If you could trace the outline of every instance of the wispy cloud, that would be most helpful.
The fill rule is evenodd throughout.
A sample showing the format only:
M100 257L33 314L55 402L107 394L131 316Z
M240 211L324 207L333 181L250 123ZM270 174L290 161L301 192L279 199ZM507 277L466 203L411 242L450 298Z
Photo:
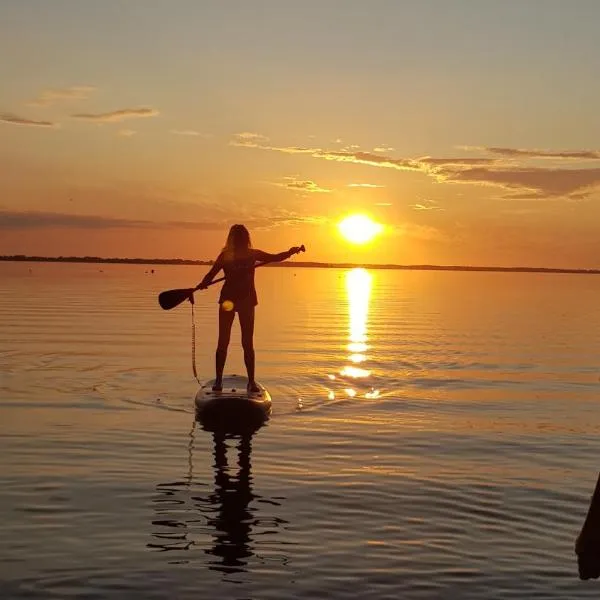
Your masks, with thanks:
M131 129L122 129L117 132L117 134L120 136L126 137L130 137L136 134L136 131Z
M283 183L274 184L291 190L314 193L328 193L333 190L321 187L313 181L309 180L299 180L293 177L285 177Z
M384 154L377 154L368 152L337 150L298 146L281 147L268 144L268 139L258 134L252 134L240 139L236 137L235 145L289 154L299 154L325 160L350 163L404 171L420 172L431 177L440 183L447 183L495 186L533 198L577 197L584 198L600 185L600 169L535 168L516 166L500 158L444 157L397 158ZM528 153L516 156L528 156L544 152L544 158L591 158L595 156L595 151L556 152L550 151L533 151L517 150L517 152ZM496 151L506 159L506 149L501 149L505 154Z
M476 165L493 165L501 163L497 158L483 158L461 157L433 157L425 156L414 160L425 169L429 168L434 169L438 167L445 168L453 167L458 168L470 167Z
M322 217L302 215L289 210L279 209L273 211L272 207L263 211L258 207L253 207L247 217L239 211L234 215L229 214L220 207L215 206L213 212L208 206L208 218L179 221L157 221L111 217L100 215L92 215L37 211L20 211L0 210L0 230L9 230L16 231L30 229L38 230L53 229L71 229L94 230L124 229L173 230L191 229L201 231L225 230L241 219L249 228L267 230L279 226L322 222Z
M206 138L212 137L211 134L202 133L195 130L187 129L182 130L171 130L170 133L181 136L199 137Z
M384 146L381 146L373 148L373 151L378 153L391 152L395 151L395 148L391 147Z
M39 94L37 98L28 103L29 106L43 107L48 106L61 101L77 101L87 99L96 88L92 86L73 86L66 88L50 89L44 90Z
M79 113L71 115L73 118L96 122L119 122L127 119L136 118L144 118L157 116L160 112L156 109L148 107L140 107L138 108L126 108L104 113Z
M496 186L515 191L529 191L522 198L527 199L568 196L575 194L583 197L595 187L600 185L600 168L584 169L513 168L499 169L476 168L465 170L440 174L440 179L449 183L466 183Z
M384 188L385 186L383 185L367 183L352 183L347 185L347 187L356 188Z
M478 150L505 157L516 158L531 158L554 159L589 160L600 160L600 151L596 150L555 151L549 150L525 149L502 147L465 147L465 149Z
M401 170L416 171L421 170L418 165L413 160L399 159L393 159L385 156L364 152L353 152L341 150L337 151L308 147L297 146L283 147L274 146L267 144L268 138L259 134L237 134L230 143L236 146L266 150L290 154L303 154L322 159L340 162L351 162L357 164L386 167Z
M118 229L182 229L209 230L221 230L229 226L229 221L223 220L189 221L155 221L110 217L99 215L87 215L63 213L38 212L0 211L0 230L41 229L74 229L95 230ZM258 221L263 225L263 221Z
M420 171L429 172L445 166L466 167L473 165L486 165L498 163L498 159L490 158L433 158L429 157L415 158L393 158L385 155L362 151L338 150L332 150L310 147L297 146L281 147L268 144L269 139L259 134L245 134L236 134L231 143L237 146L273 151L289 154L304 154L331 161L344 162L388 168L404 171Z
M0 116L0 122L16 125L38 127L50 128L54 128L58 126L58 124L53 122L41 120L36 120L22 117L9 113L2 113Z
M246 147L261 147L261 144L266 144L269 140L269 138L263 135L255 133L249 132L244 132L235 134L233 139L230 143L232 145Z
M434 201L425 199L420 202L421 203L416 203L410 206L411 209L422 211L441 210L445 210Z
M123 227L138 226L148 222L140 221L134 221L126 219L92 215L71 214L36 211L27 212L23 211L0 211L0 229L9 229L13 230L34 228L35 229L58 228L67 228L74 227L86 229L102 229Z

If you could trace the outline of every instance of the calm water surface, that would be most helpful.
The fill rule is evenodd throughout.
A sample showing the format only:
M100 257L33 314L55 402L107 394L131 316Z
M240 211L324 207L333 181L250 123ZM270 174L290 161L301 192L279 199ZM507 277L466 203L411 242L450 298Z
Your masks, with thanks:
M198 387L191 370L191 312L187 303L168 313L158 309L157 292L198 282L205 270L197 267L147 266L0 263L0 518L0 597L5 598L230 598L234 599L341 598L597 598L599 582L579 582L573 548L598 474L600 450L600 277L569 275L292 269L258 270L259 302L256 330L259 379L273 393L274 409L271 421L250 438L224 438L205 431L194 419L193 397ZM212 377L217 288L196 294L197 362L201 379ZM226 372L244 373L237 325Z

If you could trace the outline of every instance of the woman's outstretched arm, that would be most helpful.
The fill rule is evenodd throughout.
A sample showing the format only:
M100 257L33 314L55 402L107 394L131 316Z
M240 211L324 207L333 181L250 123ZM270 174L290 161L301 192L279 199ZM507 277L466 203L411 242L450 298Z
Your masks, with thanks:
M301 251L303 247L293 247L288 250L283 252L274 254L265 252L261 250L254 250L255 260L263 263L276 262L280 262L289 258L293 255Z
M196 289L205 289L209 285L216 275L223 267L223 263L222 252L214 262L210 270L206 274L202 280L197 286Z

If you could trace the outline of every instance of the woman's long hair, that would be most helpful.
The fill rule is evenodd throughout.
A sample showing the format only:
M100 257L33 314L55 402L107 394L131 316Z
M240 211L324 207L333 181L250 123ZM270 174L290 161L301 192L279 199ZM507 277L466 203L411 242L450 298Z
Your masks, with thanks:
M252 247L250 235L248 230L244 225L236 224L230 228L225 246L223 250L226 259L231 260L244 255Z

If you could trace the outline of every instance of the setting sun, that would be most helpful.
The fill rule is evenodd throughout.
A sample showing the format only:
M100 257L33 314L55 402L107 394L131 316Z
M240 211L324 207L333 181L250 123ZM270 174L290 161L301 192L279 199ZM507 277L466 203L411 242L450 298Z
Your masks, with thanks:
M347 217L340 222L338 226L340 232L345 239L350 242L356 244L362 244L370 241L383 230L382 225L373 221L371 218L365 215L356 214Z

